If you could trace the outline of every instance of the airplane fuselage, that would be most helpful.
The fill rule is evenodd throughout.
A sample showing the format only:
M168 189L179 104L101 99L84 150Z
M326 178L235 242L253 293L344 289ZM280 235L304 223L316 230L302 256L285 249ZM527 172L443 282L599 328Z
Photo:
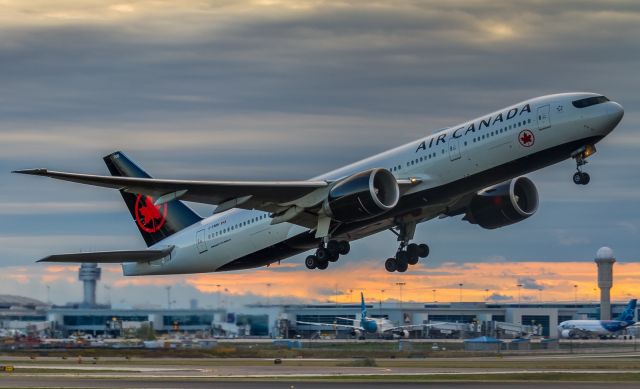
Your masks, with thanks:
M587 335L598 336L607 336L622 330L634 324L634 321L606 320L571 320L560 323L558 326L559 332L563 337L570 337L563 334L571 333L575 336Z
M617 103L609 101L582 108L572 105L573 101L598 95L587 93L567 93L534 98L450 127L417 140L313 178L317 180L333 181L368 169L386 168L398 179L417 178L421 183L410 188L392 210L370 220L340 224L331 237L350 241L362 238L394 226L398 218L409 219L420 222L432 219L442 214L459 199L488 187L570 158L572 152L583 146L596 144L613 129L622 116L622 108ZM158 261L122 264L124 275L168 274L208 272L243 269L267 265L317 247L319 240L309 228L290 223L271 224L272 219L266 211L233 209L209 217L155 244L152 248L175 247L170 256Z

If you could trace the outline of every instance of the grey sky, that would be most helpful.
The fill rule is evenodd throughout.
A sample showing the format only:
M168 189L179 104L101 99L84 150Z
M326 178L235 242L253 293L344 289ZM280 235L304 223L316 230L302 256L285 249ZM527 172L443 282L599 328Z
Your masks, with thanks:
M591 258L600 245L612 245L620 260L637 260L640 223L639 123L640 5L637 1L532 1L528 2L418 1L350 2L282 1L266 7L258 2L185 1L180 6L155 2L40 1L28 2L9 1L0 6L0 222L0 266L33 266L33 260L53 252L144 247L117 192L8 174L13 168L44 167L105 174L101 156L121 148L156 176L182 178L284 179L309 177L529 97L564 91L592 91L604 94L624 105L627 114L616 131L601 143L587 167L593 181L585 188L572 184L573 162L562 163L531 175L542 195L540 211L526 222L496 231L485 231L454 218L420 225L416 239L432 245L431 267L445 261L526 260L570 260ZM357 242L347 261L365 261L381 252L395 252L393 235ZM30 282L22 294L38 294L36 282ZM211 207L197 206L198 211L209 212Z

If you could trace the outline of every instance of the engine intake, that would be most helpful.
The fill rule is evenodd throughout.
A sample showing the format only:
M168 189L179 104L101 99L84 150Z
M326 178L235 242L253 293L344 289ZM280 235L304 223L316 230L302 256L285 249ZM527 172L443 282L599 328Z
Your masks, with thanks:
M477 224L486 229L493 229L510 225L528 218L536 212L538 207L538 193L534 183L529 179L525 177L519 177L514 179L483 190L473 197L469 206L465 219L474 224Z
M358 173L338 181L330 190L328 196L323 205L324 212L335 220L343 222L351 222L365 220L382 214L394 208L399 201L400 191L396 180L392 173L385 169L373 169Z

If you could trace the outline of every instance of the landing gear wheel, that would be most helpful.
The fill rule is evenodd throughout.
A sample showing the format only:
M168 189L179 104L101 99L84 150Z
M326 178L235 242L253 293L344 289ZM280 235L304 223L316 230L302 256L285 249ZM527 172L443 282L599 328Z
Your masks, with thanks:
M413 257L409 257L408 261L406 262L410 265L416 265L418 263L419 259L419 257L417 256Z
M328 262L326 261L322 261L317 264L317 268L321 270L324 270L328 268Z
M336 262L339 258L339 254L337 253L332 253L328 259L329 262Z
M420 244L419 246L418 244L418 256L421 258L426 258L429 254L430 250L428 245L424 244Z
M419 249L417 244L413 243L412 243L407 246L406 251L408 255L409 260L411 260L414 258L418 258Z
M305 266L309 269L313 269L317 268L318 263L317 258L316 256L310 255L305 259Z
M334 240L330 240L329 242L328 240L326 247L328 251L332 254L339 254L339 245L338 241Z
M344 241L344 240L338 242L338 253L341 255L345 255L349 253L350 251L350 245L348 241Z
M385 269L389 272L393 272L397 270L397 262L395 258L388 258L385 262Z
M406 251L398 251L396 254L396 259L398 263L407 263L408 261L408 255Z
M319 248L318 248L316 252L316 256L319 262L327 262L331 256L331 255L330 251L326 248L322 247Z
M578 185L587 185L590 181L590 177L588 173L582 172L576 172L573 176L573 182Z
M582 176L582 185L587 185L590 181L590 175L588 173L584 173L583 171Z
M406 272L409 264L406 262L399 262L397 266L397 271L400 272Z

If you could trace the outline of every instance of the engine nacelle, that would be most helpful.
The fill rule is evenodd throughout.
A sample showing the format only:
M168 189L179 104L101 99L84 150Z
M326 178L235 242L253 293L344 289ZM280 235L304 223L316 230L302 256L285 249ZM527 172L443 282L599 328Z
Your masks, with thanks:
M364 336L363 332L357 329L353 329L350 334L353 337L357 339L363 339L364 337Z
M471 201L465 219L474 224L477 224L486 229L493 229L506 226L524 220L532 215L537 211L538 205L538 193L535 184L529 179L525 177L519 177L507 182L493 186L482 191L475 195Z
M394 208L397 204L400 197L400 191L396 180L392 173L385 169L372 169L349 176L334 184L323 204L323 209L325 213L335 220L343 222L351 222L365 220L382 214Z
M574 331L569 329L565 329L561 331L561 337L566 338L572 338L574 334Z

